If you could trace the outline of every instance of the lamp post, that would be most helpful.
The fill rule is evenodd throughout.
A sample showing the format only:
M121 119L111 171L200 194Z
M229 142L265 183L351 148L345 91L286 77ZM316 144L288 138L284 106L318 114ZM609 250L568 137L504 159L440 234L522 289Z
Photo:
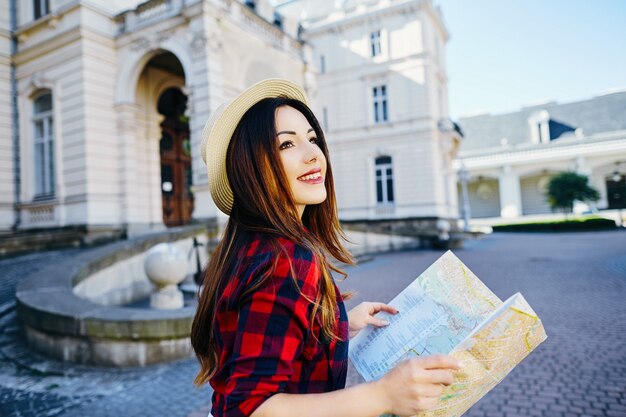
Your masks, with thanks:
M616 165L616 168L611 178L613 182L618 183L621 181L622 176L619 170L619 161ZM623 227L622 209L623 209L622 205L618 205L618 225L619 227ZM626 193L626 189L621 191Z
M461 185L461 197L462 201L461 208L461 212L464 223L464 232L470 232L470 226L469 222L470 216L470 210L468 194L467 189L467 184L469 177L468 171L466 169L463 161L461 159L461 166L458 172L459 178Z

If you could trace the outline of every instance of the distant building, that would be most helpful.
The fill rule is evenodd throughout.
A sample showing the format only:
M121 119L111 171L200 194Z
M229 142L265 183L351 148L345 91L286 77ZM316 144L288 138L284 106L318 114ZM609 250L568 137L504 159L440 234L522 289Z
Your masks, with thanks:
M431 235L443 237L455 227L458 212L453 163L460 140L458 127L448 119L447 88L444 51L448 35L439 12L430 0L332 1L299 2L303 7L294 16L296 3L276 9L266 0L152 0L148 1L84 0L0 0L0 107L0 210L0 231L48 230L70 226L83 226L88 233L134 235L169 226L223 218L210 199L205 167L200 154L201 128L217 105L255 82L268 77L284 77L304 86L326 131L333 160L341 220L348 221L415 221Z
M560 104L553 102L526 107L517 112L498 115L480 115L460 119L459 123L465 135L456 165L459 169L462 162L469 174L468 193L472 218L513 218L526 215L552 213L545 196L546 187L551 177L560 172L573 171L589 176L591 185L599 190L601 198L595 206L599 209L626 208L626 91L600 95L590 99Z

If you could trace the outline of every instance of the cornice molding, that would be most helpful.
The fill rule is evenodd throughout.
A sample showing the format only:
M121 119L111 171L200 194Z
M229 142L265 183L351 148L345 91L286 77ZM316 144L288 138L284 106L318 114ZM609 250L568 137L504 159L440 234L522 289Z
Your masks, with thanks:
M335 20L329 20L329 16L318 20L312 20L308 22L303 22L305 38L308 36L316 36L328 31L335 33L340 32L363 23L394 15L415 12L425 8L423 0L410 0L403 2L394 2L385 7L375 7L368 8L361 12L356 8L343 13L343 17L340 17ZM351 14L353 10L358 13Z
M99 13L113 19L112 14L101 8L88 2L84 2L80 0L76 0L71 2L55 11L33 21L20 25L17 29L15 33L18 37L23 36L29 37L29 32L39 29L44 25L55 27L62 18L67 14L79 8L86 8Z
M582 155L587 156L592 153L603 153L619 151L626 151L626 132L622 131L616 134L602 135L596 136L594 140L586 139L573 141L569 143L565 142L558 146L538 145L522 149L497 150L485 150L485 154L473 155L461 154L458 159L462 159L468 169L474 169L487 168L507 164L516 165L546 160L550 160L575 157Z
M28 48L21 50L14 55L13 56L13 60L16 65L22 65L34 59L40 58L44 55L56 50L57 50L66 45L80 40L83 36L82 31L80 27L76 27L67 31L60 33L44 42L41 42Z

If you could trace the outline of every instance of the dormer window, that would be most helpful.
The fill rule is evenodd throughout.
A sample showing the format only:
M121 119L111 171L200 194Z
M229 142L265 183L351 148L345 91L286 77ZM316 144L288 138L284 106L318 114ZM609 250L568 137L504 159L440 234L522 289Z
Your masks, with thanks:
M40 18L50 13L50 9L49 0L34 0L33 3L34 14L34 18L35 20Z
M546 110L542 110L530 116L528 120L530 131L531 141L538 144L543 143L549 143L551 139L550 138L550 118L549 114Z

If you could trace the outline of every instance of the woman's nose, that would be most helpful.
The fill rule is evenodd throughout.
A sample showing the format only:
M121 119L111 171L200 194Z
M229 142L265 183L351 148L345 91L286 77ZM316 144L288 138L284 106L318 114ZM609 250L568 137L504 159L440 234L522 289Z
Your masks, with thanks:
M305 158L307 162L310 162L318 160L322 154L322 152L318 145L309 142L309 146L305 149L307 149L306 155L305 153Z

